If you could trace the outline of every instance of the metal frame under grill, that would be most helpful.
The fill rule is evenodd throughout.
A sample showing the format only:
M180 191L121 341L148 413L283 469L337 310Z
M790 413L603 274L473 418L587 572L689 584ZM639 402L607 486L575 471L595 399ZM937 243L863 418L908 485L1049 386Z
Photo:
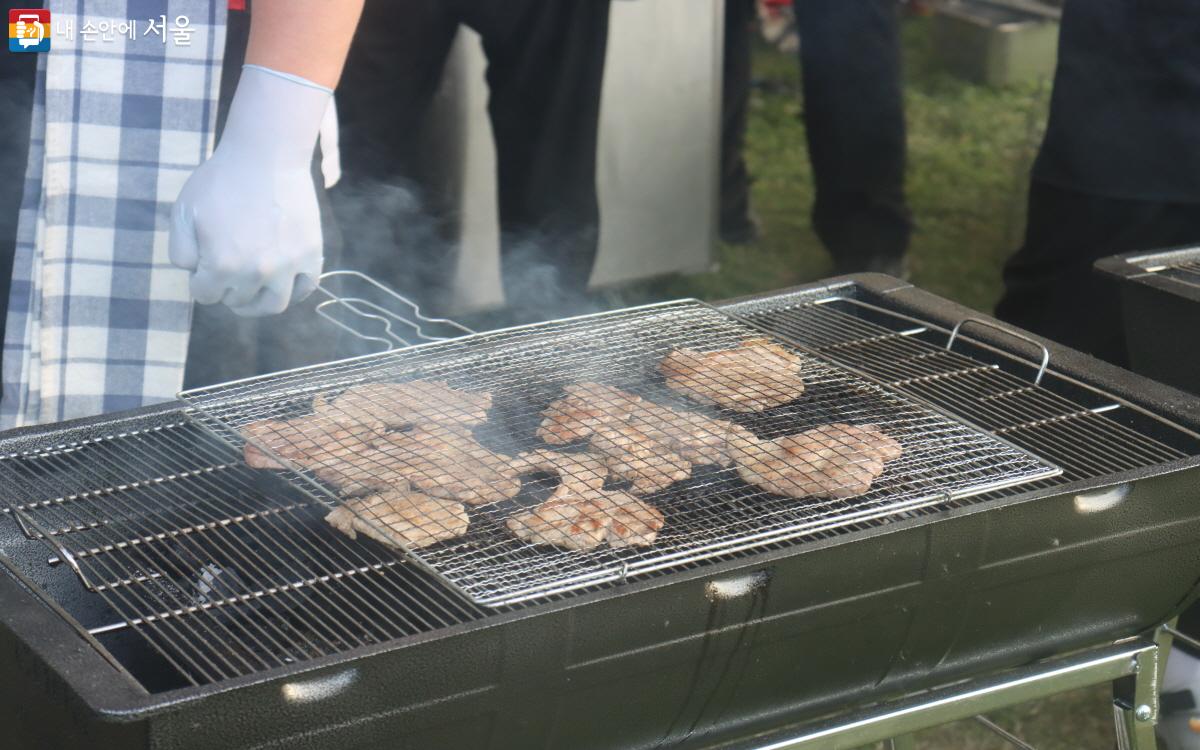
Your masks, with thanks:
M665 526L649 548L560 549L520 541L505 529L505 520L542 502L556 485L555 480L530 478L513 502L496 502L471 509L471 528L451 541L406 552L476 605L505 606L654 572L876 519L901 517L905 512L1051 477L1061 470L1003 439L936 410L928 401L901 396L815 350L802 351L805 394L799 401L755 415L739 415L740 422L766 440L832 423L871 424L901 443L905 453L877 477L867 493L848 499L791 499L747 485L733 468L694 469L690 479L642 498L665 516ZM697 301L682 301L472 336L184 393L199 422L236 446L248 425L263 420L295 418L309 411L316 396L337 405L336 394L353 384L401 382L418 378L445 380L462 389L492 393L495 403L487 423L476 430L483 445L509 455L544 446L533 437L540 415L566 384L587 381L607 382L653 402L692 412L703 408L665 389L656 374L657 363L673 350L723 350L763 335L762 331ZM335 507L340 500L335 489L319 479L319 468L276 457L292 470L282 474ZM336 421L307 422L296 442L327 441L339 427ZM379 518L359 509L357 516L383 532ZM734 457L741 465L754 459L747 451ZM250 438L263 452L274 453L270 446Z

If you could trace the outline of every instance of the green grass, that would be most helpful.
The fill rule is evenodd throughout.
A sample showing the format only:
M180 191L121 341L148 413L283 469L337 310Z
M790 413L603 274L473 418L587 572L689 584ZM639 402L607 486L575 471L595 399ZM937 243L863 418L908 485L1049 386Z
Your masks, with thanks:
M917 226L910 249L911 278L915 284L980 310L990 310L1000 295L1001 265L1021 242L1029 169L1044 127L1049 88L1048 81L1000 91L973 85L938 70L928 19L910 19L904 24L905 84L909 147L907 191ZM769 290L829 276L833 266L811 227L812 183L804 136L798 65L794 57L762 46L755 53L755 87L745 156L754 179L753 202L764 232L760 243L746 247L720 246L718 271L697 276L668 278L627 291L627 300L689 296L714 300Z
M908 19L904 26L906 116L909 144L907 190L916 225L910 251L910 274L914 284L977 309L990 311L1000 296L1002 264L1021 243L1030 168L1045 126L1050 86L1048 80L1002 90L973 85L938 69L928 19ZM762 223L763 239L751 247L719 247L719 269L712 273L665 279L623 291L624 302L690 296L713 300L776 289L831 275L832 263L812 230L810 219L813 190L802 122L798 65L794 57L763 47L756 50L755 79L746 156L754 177L753 208ZM1111 705L1107 686L1069 693L996 713L989 718L1043 750L1074 750L1112 747ZM973 721L963 721L917 734L921 750L1004 750L1011 746Z

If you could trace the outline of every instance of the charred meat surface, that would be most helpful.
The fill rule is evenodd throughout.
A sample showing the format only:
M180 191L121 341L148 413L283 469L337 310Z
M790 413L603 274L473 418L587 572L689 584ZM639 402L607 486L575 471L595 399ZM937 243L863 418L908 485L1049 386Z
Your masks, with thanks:
M543 419L537 433L538 437L551 445L561 445L589 438L598 426L627 421L642 401L640 397L617 388L592 382L585 382L566 386L565 395L552 403L542 413Z
M743 427L725 420L716 419L694 412L678 410L648 401L642 401L631 417L630 424L653 440L664 445L693 464L711 464L728 467L732 462L727 449L729 433L735 433L744 437L750 437L751 433Z
M608 475L608 468L602 460L590 454L584 453L563 453L547 450L538 450L518 454L512 465L514 470L521 474L540 472L557 475L561 485L567 487L576 492L594 492L602 490Z
M735 460L739 474L746 482L773 493L798 498L808 497L851 498L867 493L872 483L883 473L886 463L897 459L904 453L900 444L873 425L857 426L841 423L820 426L802 433L767 440L731 435L729 449Z
M335 398L318 397L314 402L314 412L344 426L370 426L374 428L397 428L413 424L432 423L452 423L472 426L484 423L492 403L491 393L476 393L453 388L444 380L415 380L404 383L367 383L351 386Z
M395 547L421 548L462 536L469 526L469 518L463 504L455 501L431 497L422 493L398 489L348 501L328 514L324 520L354 540L359 533L384 544Z
M698 402L740 412L759 412L794 401L804 393L805 386L801 375L802 357L767 339L749 339L734 348L708 352L679 348L663 358L658 367L671 389Z
M246 440L257 442L280 458L304 466L319 463L330 456L343 454L347 449L357 450L377 434L367 425L339 426L319 416L313 415L289 420L263 420L251 423L242 428L241 433ZM287 467L252 443L247 442L244 447L244 459L250 467L260 469L283 469Z
M617 491L595 491L577 492L564 483L548 500L529 512L513 515L507 521L507 527L516 537L531 544L548 545L575 550L588 550L606 544L615 548L652 545L665 522L661 512L628 493Z
M467 428L457 425L417 425L411 430L386 434L375 441L375 447L381 454L379 463L410 482L414 487L433 496L461 501L474 505L490 503L514 497L520 490L518 473L511 458L494 453L479 443Z
M544 412L538 436L548 443L558 445L590 439L599 432L625 431L631 429L648 441L645 445L668 455L666 463L675 463L674 457L678 456L693 464L714 464L726 466L732 464L727 451L727 435L732 431L748 436L749 432L729 421L716 419L697 413L675 409L646 400L636 395L612 386L587 382L567 386L565 396L555 401Z
M633 491L637 494L651 494L662 490L675 482L687 479L691 473L692 464L665 445L654 440L632 425L623 422L599 426L592 437L590 445L592 451L603 457L608 470L613 477L631 482Z

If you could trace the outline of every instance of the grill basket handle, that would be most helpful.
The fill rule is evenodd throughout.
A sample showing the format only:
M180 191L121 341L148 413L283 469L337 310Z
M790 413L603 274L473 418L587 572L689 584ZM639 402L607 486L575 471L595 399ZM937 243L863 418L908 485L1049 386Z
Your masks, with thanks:
M989 320L975 317L968 317L959 321L952 331L945 347L947 351L951 351L962 329L968 324L972 323L978 326L992 329L1029 344L1039 349L1042 355L1041 363L1034 380L1035 386L1040 384L1050 364L1051 354L1046 346L1031 337Z
M410 346L421 341L443 341L475 333L475 331L447 318L434 318L424 315L417 304L374 278L357 271L347 270L334 270L321 275L315 291L327 298L316 305L316 313L338 328L360 339L381 344L387 352L399 346ZM327 282L334 279L350 280L364 287L365 291L383 299L383 305L360 296L344 296L331 290ZM374 335L338 319L331 312L335 309L347 309L356 321L370 320L382 325L381 335ZM452 335L440 335L427 332L424 326L437 326L453 331ZM398 323L410 330L402 335L393 329L393 323Z

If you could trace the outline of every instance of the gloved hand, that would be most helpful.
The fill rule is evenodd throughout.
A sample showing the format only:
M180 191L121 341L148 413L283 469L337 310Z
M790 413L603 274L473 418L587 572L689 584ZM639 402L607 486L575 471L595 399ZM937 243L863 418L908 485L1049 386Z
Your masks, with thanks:
M319 209L311 167L319 128L331 100L331 91L307 80L249 64L243 70L222 136L213 155L192 174L182 189L173 210L170 249L171 263L191 271L191 291L196 302L206 304L224 303L241 316L276 314L313 291L322 269L323 244Z

